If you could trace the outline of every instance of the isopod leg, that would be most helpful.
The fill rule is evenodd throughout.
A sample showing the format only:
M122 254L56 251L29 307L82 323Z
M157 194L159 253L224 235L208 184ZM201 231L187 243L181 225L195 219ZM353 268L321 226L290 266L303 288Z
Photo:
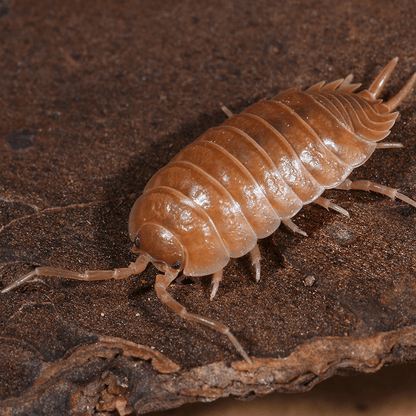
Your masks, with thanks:
M240 344L230 331L228 327L222 323L218 321L188 312L186 308L173 299L167 291L167 288L171 282L175 279L176 275L168 271L165 275L157 275L156 279L155 288L157 295L161 301L181 317L188 320L202 324L220 332L221 333L228 336L229 339L245 360L250 364L253 364L249 357Z
M415 207L416 209L416 201L413 200L405 195L400 193L397 189L388 187L383 185L372 182L368 180L362 180L352 181L347 179L334 189L351 190L358 190L371 191L385 195L393 199L397 198Z
M333 203L328 199L322 197L318 197L317 199L313 201L314 203L323 207L327 209L327 210L332 209L348 217L349 217L349 215L348 211L347 211L341 207Z
M212 279L212 283L213 287L211 293L210 298L211 302L214 298L218 290L220 282L222 279L223 275L223 271L221 268L221 270L214 273Z
M221 108L222 110L229 118L233 116L234 115L226 106L222 106Z
M256 281L259 282L260 278L260 273L261 269L260 268L260 264L261 256L258 244L257 243L251 251L250 250L251 261L252 259L252 264L255 268L256 274Z
M376 145L376 149L385 149L398 148L402 148L403 146L403 144L399 143L377 143Z
M307 233L302 230L295 224L289 219L283 219L282 222L283 223L291 230L295 233L298 233L302 235L307 237L308 236Z
M194 283L196 283L197 279L195 277L191 276L188 276L183 274L180 276L176 278L175 283L181 284L185 279L189 279Z
M112 270L88 270L83 273L80 273L63 269L48 267L39 267L27 274L21 277L1 291L2 294L8 292L18 286L29 280L35 276L56 276L79 280L89 281L98 280L123 279L135 274L141 273L146 267L150 259L145 255L141 255L135 262L130 264L128 268L120 268Z

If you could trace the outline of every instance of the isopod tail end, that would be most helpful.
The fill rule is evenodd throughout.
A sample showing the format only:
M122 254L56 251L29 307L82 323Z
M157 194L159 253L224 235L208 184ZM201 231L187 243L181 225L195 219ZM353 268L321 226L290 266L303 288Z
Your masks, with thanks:
M406 84L399 92L399 93L387 102L382 104L377 108L380 113L384 114L389 113L399 106L406 97L409 94L413 87L416 82L416 73L413 74L413 75Z
M398 57L393 58L389 63L381 72L376 78L368 89L367 92L374 100L378 97L394 69L398 61Z

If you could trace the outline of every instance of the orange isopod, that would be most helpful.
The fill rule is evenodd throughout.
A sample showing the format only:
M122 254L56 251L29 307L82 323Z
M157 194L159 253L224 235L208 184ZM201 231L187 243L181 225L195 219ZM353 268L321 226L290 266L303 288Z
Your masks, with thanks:
M231 257L236 258L250 253L256 272L256 279L260 280L260 253L256 240L269 236L283 223L294 231L305 235L290 219L306 204L313 202L348 216L347 211L320 196L326 188L370 190L400 199L416 208L416 202L394 189L365 180L352 181L347 178L354 168L364 163L376 148L389 148L402 147L397 143L377 143L387 136L398 115L394 110L409 93L416 81L416 72L397 95L385 103L377 98L399 59L395 57L382 71L368 89L355 93L360 84L352 84L352 75L329 83L321 82L303 91L299 88L292 88L268 100L264 99L250 106L238 115L233 115L227 108L223 108L229 117L221 126L210 129L174 157L172 161L154 175L134 204L129 217L129 235L134 244L132 251L140 256L126 268L92 271L81 273L49 267L38 267L1 291L5 293L36 275L59 276L82 280L122 279L142 272L150 261L161 273L156 276L155 290L160 300L183 318L206 325L228 336L231 341L246 361L252 363L248 355L226 325L215 320L190 313L170 296L167 289L180 272L187 276L213 275L212 300L215 296L225 267Z

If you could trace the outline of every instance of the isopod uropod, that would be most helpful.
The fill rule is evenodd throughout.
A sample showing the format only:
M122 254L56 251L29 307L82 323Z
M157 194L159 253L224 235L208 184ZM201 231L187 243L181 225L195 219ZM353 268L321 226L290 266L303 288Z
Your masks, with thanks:
M132 251L140 256L126 268L92 271L81 273L50 267L39 267L8 286L1 293L5 293L35 276L58 276L82 280L122 279L142 272L150 261L161 273L156 276L155 290L160 300L183 318L206 325L226 335L247 362L251 363L250 358L226 325L213 319L190 313L170 296L167 289L180 272L188 276L213 275L212 300L216 294L224 268L231 257L240 257L250 252L258 281L260 277L260 255L257 240L272 234L282 222L294 231L304 234L290 219L305 205L313 202L347 215L347 211L320 196L326 188L370 190L403 200L416 208L416 202L394 189L365 180L352 181L347 178L354 168L364 163L375 149L401 147L398 143L377 144L387 136L398 115L394 110L409 93L416 81L416 72L399 93L387 102L377 99L399 59L395 57L382 71L368 89L355 93L360 84L352 84L352 75L329 83L321 82L305 90L292 88L270 99L264 99L252 105L236 116L224 108L229 118L220 126L208 130L174 157L172 161L153 176L133 206L129 219L129 235L134 244Z

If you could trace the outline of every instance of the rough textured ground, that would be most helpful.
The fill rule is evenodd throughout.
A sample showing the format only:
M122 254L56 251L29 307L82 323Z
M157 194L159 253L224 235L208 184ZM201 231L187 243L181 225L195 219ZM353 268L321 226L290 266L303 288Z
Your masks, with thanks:
M0 1L0 289L38 264L78 270L123 267L133 259L127 232L128 211L150 177L184 146L226 118L219 108L224 104L236 113L254 101L291 87L344 77L352 71L365 88L393 56L401 58L383 97L390 98L416 70L414 1L379 1L313 2L237 1L200 3L196 1L74 1L63 3L48 1ZM351 213L349 219L315 206L306 206L294 220L310 237L294 235L282 227L271 237L261 242L262 280L256 283L247 257L231 261L216 299L209 303L210 279L173 285L169 292L190 310L226 322L255 361L250 369L222 335L180 319L160 303L153 289L155 269L150 266L142 275L119 281L85 283L57 278L40 278L0 298L0 415L130 414L170 408L188 402L232 395L243 398L274 391L303 391L334 374L349 371L375 371L386 362L406 362L416 359L415 209L379 195L360 192L331 191L326 194ZM354 172L353 179L368 179L398 188L416 199L416 92L400 107L401 114L388 140L403 142L405 149L377 151L370 161Z

